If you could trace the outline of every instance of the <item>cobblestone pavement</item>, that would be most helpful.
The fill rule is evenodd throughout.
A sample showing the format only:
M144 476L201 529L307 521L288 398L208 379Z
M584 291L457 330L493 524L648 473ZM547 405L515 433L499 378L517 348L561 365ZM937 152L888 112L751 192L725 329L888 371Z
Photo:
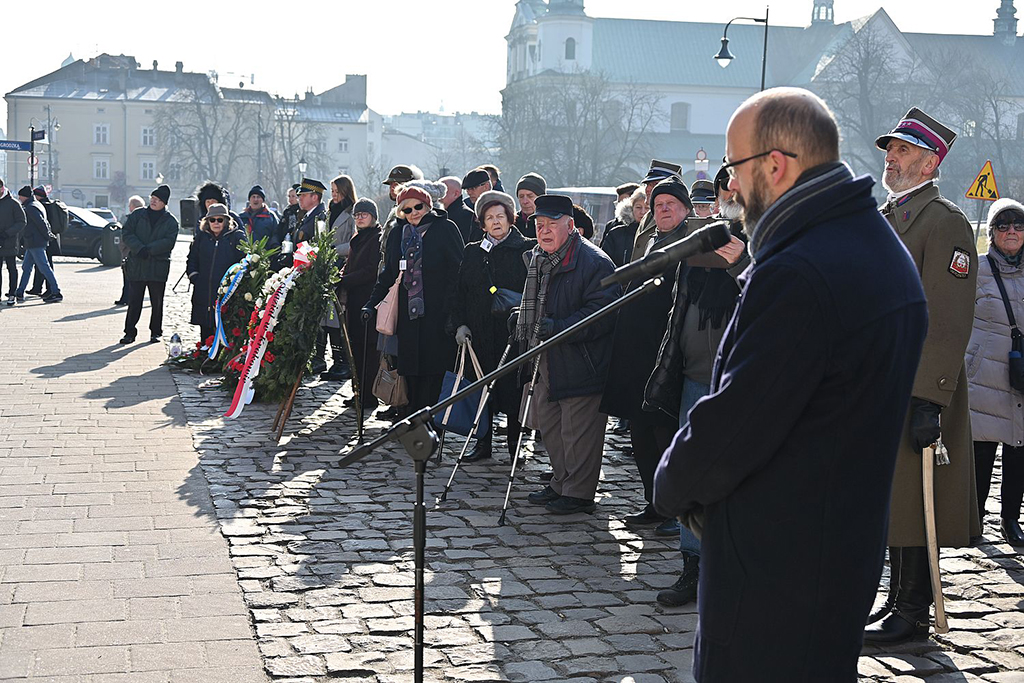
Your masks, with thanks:
M221 418L229 397L196 373L173 372L198 459L182 480L196 485L178 494L192 505L208 489L213 504L200 507L208 527L219 522L266 670L275 682L310 683L335 679L387 683L412 680L412 467L400 448L391 445L347 470L335 468L340 453L354 444L354 418L343 406L348 386L309 380L300 390L293 417L280 444L274 443L269 430L277 406L254 404L233 422ZM597 513L553 519L525 500L546 465L543 450L531 442L524 478L516 482L507 526L497 526L510 462L499 433L493 464L465 466L446 502L428 510L426 654L428 681L689 681L696 616L694 606L666 610L655 603L656 591L673 583L681 566L672 540L627 530L619 520L639 507L639 484L623 437L608 437ZM1008 545L988 543L942 555L951 633L886 651L865 652L860 669L864 681L1024 681L1024 566ZM432 501L445 485L459 442L449 439L442 465L427 470L427 499ZM166 331L189 332L187 295L169 295ZM997 539L998 490L990 505L986 540ZM368 438L386 425L371 419ZM174 256L182 262L187 245L180 244Z
M162 344L119 346L125 309L110 306L120 291L121 272L83 259L57 259L56 270L66 298L61 305L45 305L36 296L13 308L0 305L0 382L5 395L0 407L0 679L80 683L257 682L267 680L224 538L210 516L213 509L207 484L196 467L197 458L169 369L158 366L166 353Z
M268 672L280 680L317 681L333 676L383 683L410 679L412 610L411 508L414 494L411 464L396 444L344 471L334 468L339 453L354 444L354 415L343 407L349 386L310 380L303 385L283 443L274 445L269 433L276 406L252 405L235 422L221 419L228 399L220 390L199 389L202 378L186 373L175 373L195 442L252 616ZM542 448L532 442L524 479L515 484L508 526L497 526L510 464L499 437L493 464L467 466L459 474L447 501L428 511L427 648L428 679L451 681L689 681L696 617L695 608L665 609L655 603L656 591L673 583L680 567L673 541L626 529L620 520L640 506L639 483L623 437L608 435L597 514L553 518L525 500L546 465ZM1007 544L995 544L998 502L992 499L985 545L943 553L950 634L884 651L866 651L859 668L864 681L1024 681L1024 565ZM446 482L460 442L449 442L442 465L427 471L427 501L434 500ZM370 438L386 425L374 419L367 429ZM179 298L179 320L187 308Z

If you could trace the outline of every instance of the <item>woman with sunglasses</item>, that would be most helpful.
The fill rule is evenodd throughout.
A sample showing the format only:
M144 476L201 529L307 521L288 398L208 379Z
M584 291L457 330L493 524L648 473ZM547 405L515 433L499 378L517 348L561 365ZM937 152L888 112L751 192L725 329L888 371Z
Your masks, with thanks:
M206 214L201 221L198 234L194 238L187 257L186 271L193 286L191 324L200 326L200 337L204 346L214 334L214 308L221 280L228 269L242 259L243 255L238 246L244 238L244 234L230 215L226 204L214 203L209 206Z
M400 279L396 333L398 350L398 372L407 382L409 403L405 410L412 412L436 402L441 390L445 372L453 367L456 349L455 340L446 331L450 300L463 254L464 244L458 228L443 212L432 208L430 195L421 187L403 186L396 190L396 223L387 238L384 257L384 264L364 313L366 317L384 298L396 279Z
M997 271L1006 293L1011 312L1018 326L1024 323L1024 205L1010 199L1000 199L991 206L988 222L989 252L979 262L974 324L966 356L972 435L974 440L976 484L980 517L983 521L997 447L1002 444L1001 522L1000 529L1006 542L1016 547L1024 547L1024 536L1019 521L1024 488L1024 394L1010 386L1008 362L1011 352L1011 324L993 269Z

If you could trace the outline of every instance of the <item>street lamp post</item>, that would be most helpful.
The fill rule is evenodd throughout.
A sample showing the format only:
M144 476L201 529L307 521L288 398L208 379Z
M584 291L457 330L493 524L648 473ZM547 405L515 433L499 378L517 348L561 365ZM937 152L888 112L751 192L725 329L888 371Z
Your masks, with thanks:
M298 162L298 168L300 175L304 177L307 169L308 165L304 157L300 157L300 159Z
M54 133L60 129L60 125L58 120L53 118L51 114L51 108L48 103L45 108L47 113L47 131L48 153L48 181L51 186L51 190L55 188L53 153L53 148L55 140Z
M768 43L769 9L766 5L766 12L764 18L743 17L738 17L731 20L726 24L721 41L722 45L720 51L714 57L722 68L726 68L731 62L735 58L729 50L728 45L727 31L729 27L733 22L738 20L755 22L764 24L764 33L762 63L760 90L765 90L766 68L767 49Z

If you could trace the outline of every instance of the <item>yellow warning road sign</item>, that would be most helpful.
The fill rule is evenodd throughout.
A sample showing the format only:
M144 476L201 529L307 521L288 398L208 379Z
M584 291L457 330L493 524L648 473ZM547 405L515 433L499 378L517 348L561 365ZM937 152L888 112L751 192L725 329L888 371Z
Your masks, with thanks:
M1000 197L993 169L991 160L988 160L983 167L965 195L966 198L990 201L998 200Z

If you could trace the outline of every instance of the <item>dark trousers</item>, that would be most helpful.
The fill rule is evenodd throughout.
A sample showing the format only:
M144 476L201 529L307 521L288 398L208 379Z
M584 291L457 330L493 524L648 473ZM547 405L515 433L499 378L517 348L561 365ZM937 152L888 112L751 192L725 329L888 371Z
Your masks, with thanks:
M54 240L50 240L47 245L46 252L47 261L52 271L53 269L53 257L55 253L59 255L59 248L58 243ZM45 281L43 274L36 268L31 290L37 292L42 291Z
M17 259L13 256L3 256L3 262L8 274L9 287L8 292L13 293L17 290L18 284ZM0 280L2 280L2 276L0 276Z
M407 383L409 399L409 404L403 408L405 416L414 413L420 409L437 403L443 386L444 374L437 375L421 375L405 377Z
M330 342L332 363L347 367L347 358L342 345L343 343L340 327L336 327L322 326L317 336L315 351L315 360L324 360L328 339Z
M125 327L125 335L134 338L137 334L137 325L140 320L145 292L148 288L151 307L150 327L151 335L158 337L162 335L163 300L166 285L166 281L130 281L127 313Z
M1012 447L1003 443L1002 452L1001 518L1011 520L1018 520L1024 494L1024 447ZM984 520L985 504L989 491L998 443L974 441L977 494L980 518Z
M127 302L129 295L129 282L126 271L123 264L121 268L122 272L122 288L120 296L118 298L118 302Z
M205 344L207 339L213 336L215 332L215 328L212 326L200 325L200 342Z
M675 426L670 421L655 415L641 414L630 419L630 432L633 454L644 489L644 497L649 505L653 500L653 481L656 469L665 450L669 447L676 432Z

